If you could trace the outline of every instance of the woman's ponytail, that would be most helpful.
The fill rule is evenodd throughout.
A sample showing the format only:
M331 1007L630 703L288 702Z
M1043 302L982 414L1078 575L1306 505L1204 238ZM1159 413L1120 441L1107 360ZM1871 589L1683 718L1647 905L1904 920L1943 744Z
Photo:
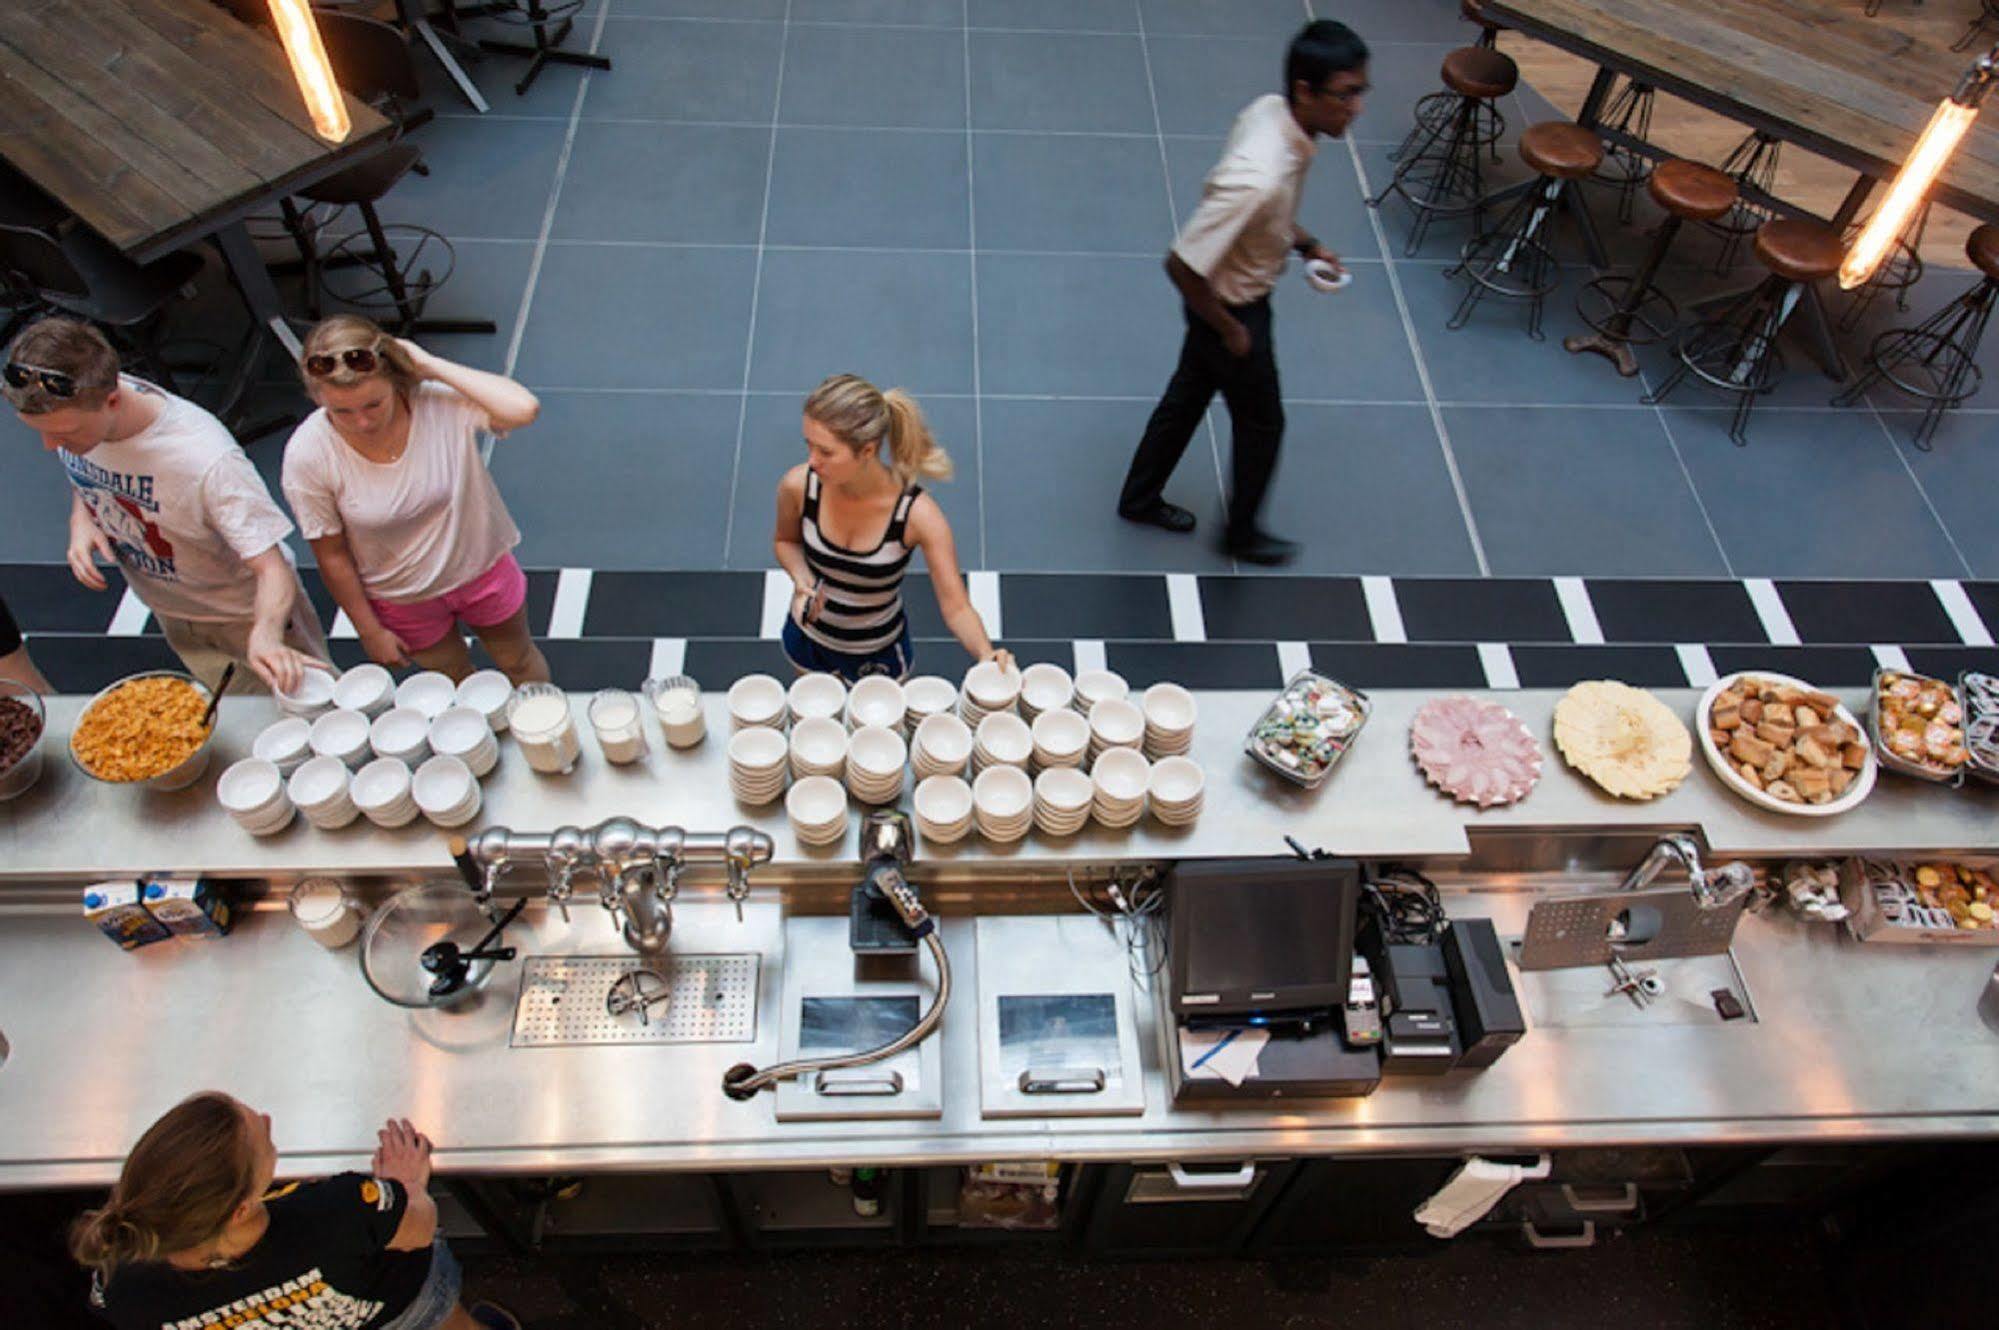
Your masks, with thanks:
M954 473L954 466L947 452L937 443L917 401L899 387L881 395L889 416L888 437L888 460L899 484L906 487L919 478L948 481Z
M884 392L854 374L828 376L806 399L803 414L828 428L851 448L858 449L874 444L879 445L879 457L905 488L917 479L949 480L954 470L948 454L936 441L916 400L901 388Z
M148 1128L131 1151L105 1205L81 1214L70 1231L71 1256L107 1281L121 1264L157 1261L173 1253L198 1247L220 1235L240 1203L250 1198L257 1181L257 1157L243 1108L227 1095L206 1091L180 1103Z

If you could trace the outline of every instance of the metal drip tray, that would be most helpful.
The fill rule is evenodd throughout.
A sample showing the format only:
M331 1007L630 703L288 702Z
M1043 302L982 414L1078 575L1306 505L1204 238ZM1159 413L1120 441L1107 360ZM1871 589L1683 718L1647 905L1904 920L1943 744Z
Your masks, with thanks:
M760 955L751 953L669 955L646 964L634 956L534 956L526 959L510 1043L515 1048L578 1045L650 1045L752 1042L756 1036ZM626 976L642 969L658 979L639 988L650 1002L611 1001L613 988ZM633 987L627 983L619 996L627 998Z

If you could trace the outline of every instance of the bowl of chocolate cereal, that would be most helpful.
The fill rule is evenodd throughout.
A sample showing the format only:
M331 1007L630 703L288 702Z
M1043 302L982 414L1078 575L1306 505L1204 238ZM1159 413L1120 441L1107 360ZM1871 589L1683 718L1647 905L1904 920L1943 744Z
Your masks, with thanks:
M0 680L0 803L18 797L34 785L40 776L44 762L44 751L41 741L46 729L46 715L41 697L31 689L13 680Z
M109 784L136 784L160 790L179 790L198 780L208 767L214 724L203 723L213 691L189 674L170 671L147 671L119 680L93 696L71 731L69 746L72 759L86 775Z

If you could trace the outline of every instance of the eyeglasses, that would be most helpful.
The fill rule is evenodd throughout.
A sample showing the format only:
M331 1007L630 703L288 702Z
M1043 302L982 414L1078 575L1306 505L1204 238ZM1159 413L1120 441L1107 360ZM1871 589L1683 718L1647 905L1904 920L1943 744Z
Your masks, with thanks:
M1342 102L1350 104L1363 98L1372 92L1371 84L1363 84L1358 86L1342 90L1329 87L1323 90L1325 94Z
M308 374L317 378L328 377L343 367L356 373L365 375L375 373L380 364L380 358L374 348L368 347L349 348L337 354L321 353L307 356L303 363Z
M74 397L77 391L77 382L71 374L9 360L4 367L4 382L8 387L18 390L37 384L52 397L65 400Z

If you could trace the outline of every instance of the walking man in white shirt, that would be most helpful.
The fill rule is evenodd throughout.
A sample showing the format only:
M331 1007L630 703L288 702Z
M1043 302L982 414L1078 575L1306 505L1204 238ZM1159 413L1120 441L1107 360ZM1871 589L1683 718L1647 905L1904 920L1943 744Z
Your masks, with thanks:
M195 404L120 372L116 353L96 327L75 320L47 317L20 333L6 352L3 394L22 419L64 463L72 488L68 565L78 581L96 591L108 588L96 561L115 560L190 673L213 688L232 660L246 665L255 678L239 675L231 691L295 689L301 670L326 658L326 645L284 542L293 528L248 458L220 421Z
M1359 111L1366 91L1368 50L1359 37L1339 21L1321 20L1307 24L1290 44L1285 67L1285 93L1261 96L1238 116L1221 159L1206 179L1200 204L1169 251L1164 267L1183 300L1187 329L1176 370L1148 423L1119 497L1118 512L1128 520L1186 533L1195 527L1194 513L1163 498L1163 491L1217 390L1225 397L1232 425L1232 480L1222 550L1232 558L1266 566L1287 563L1297 547L1264 531L1257 520L1281 444L1284 421L1272 336L1269 295L1291 252L1338 266L1338 258L1295 222L1299 199L1318 136L1340 137Z

